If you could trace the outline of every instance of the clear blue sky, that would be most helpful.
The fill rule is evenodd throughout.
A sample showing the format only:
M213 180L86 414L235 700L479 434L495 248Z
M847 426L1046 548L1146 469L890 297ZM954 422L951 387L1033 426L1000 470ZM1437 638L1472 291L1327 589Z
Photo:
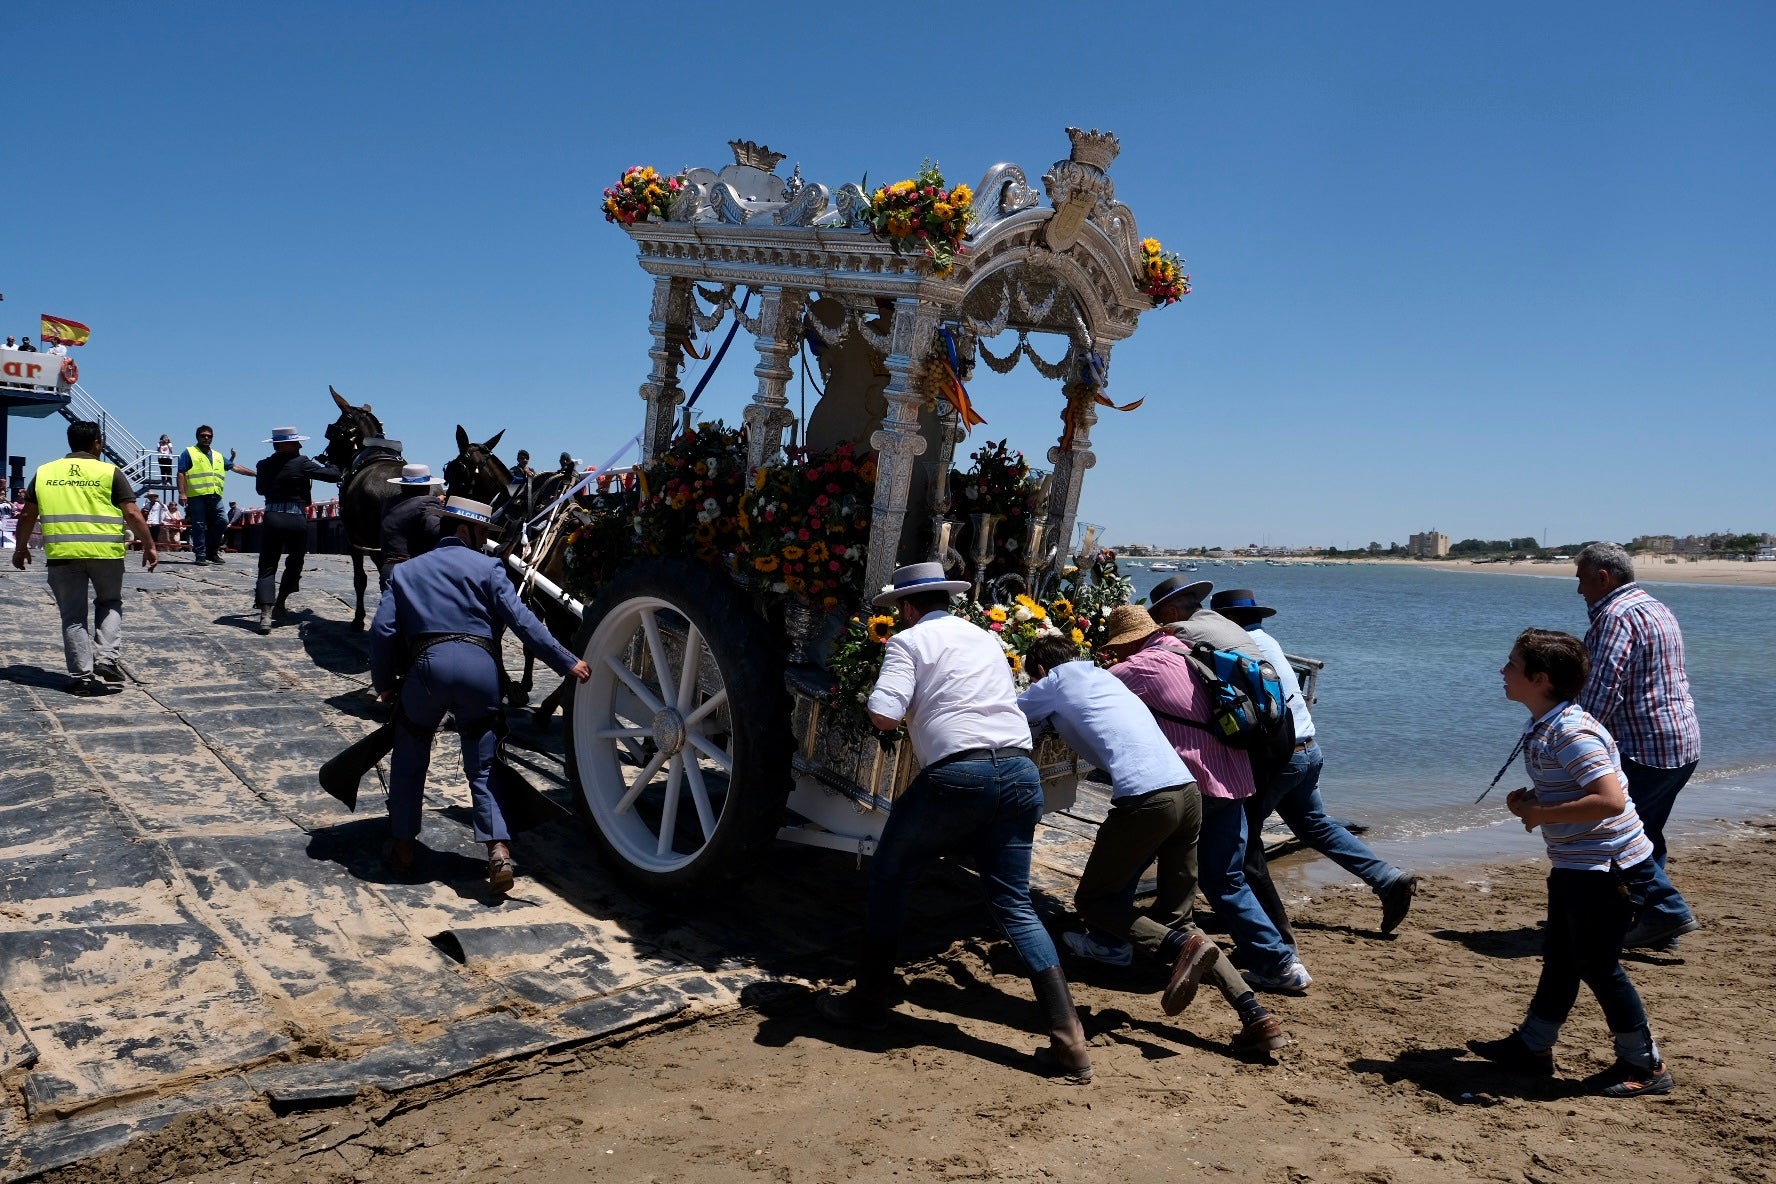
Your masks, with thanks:
M625 235L598 214L600 191L629 163L721 166L731 137L764 140L826 184L909 175L927 154L971 184L997 160L1037 174L1066 152L1065 125L1115 129L1124 147L1111 175L1146 232L1185 254L1197 289L1116 349L1111 394L1147 406L1102 420L1083 513L1120 540L1196 544L1389 542L1432 527L1458 538L1550 533L1554 540L1776 526L1769 450L1776 439L1776 8L1766 5L1024 5L1010 9L832 6L128 5L57 8L53 69L9 70L4 122L15 149L4 199L3 331L35 335L39 311L89 322L94 341L78 353L86 386L138 435L186 442L201 419L251 464L271 426L292 421L317 436L333 414L327 384L375 407L414 459L442 465L457 421L550 461L563 445L592 462L640 425L649 287ZM1040 456L1059 427L1060 392L1025 369L1001 379L982 369L973 391L994 435ZM733 421L750 391L754 356L744 335L703 405ZM60 453L60 421L14 421L13 452ZM231 478L230 497L252 499L250 480Z

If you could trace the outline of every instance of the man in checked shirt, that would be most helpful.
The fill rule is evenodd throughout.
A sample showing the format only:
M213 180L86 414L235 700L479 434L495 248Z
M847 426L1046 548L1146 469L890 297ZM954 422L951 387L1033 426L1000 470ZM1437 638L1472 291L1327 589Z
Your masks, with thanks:
M1665 873L1667 850L1663 830L1677 796L1695 770L1700 756L1700 730L1685 670L1682 634L1670 610L1637 585L1631 558L1619 544L1602 542L1587 546L1576 556L1578 591L1586 600L1591 623L1584 640L1593 668L1577 702L1606 727L1619 746L1628 791L1651 843L1659 870L1638 921L1624 938L1623 947L1674 951L1679 937L1701 928L1691 909Z

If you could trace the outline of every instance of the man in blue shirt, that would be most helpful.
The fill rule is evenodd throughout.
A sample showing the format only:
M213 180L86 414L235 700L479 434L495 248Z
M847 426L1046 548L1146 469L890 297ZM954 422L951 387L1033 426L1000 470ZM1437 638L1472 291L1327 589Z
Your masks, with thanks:
M445 527L455 529L434 550L395 568L371 629L371 682L382 702L394 701L401 674L388 802L393 840L390 859L398 871L409 872L415 863L424 788L434 732L447 710L455 713L472 800L474 839L488 845L490 887L497 892L509 890L514 880L509 830L490 782L501 725L498 644L502 629L512 627L527 648L558 673L587 682L590 667L562 646L518 598L501 562L480 552L493 520L489 506L464 498L451 498L444 509Z
M1089 932L1064 934L1063 941L1075 955L1127 966L1133 959L1125 937L1172 970L1161 1003L1167 1015L1178 1015L1191 1001L1201 980L1209 979L1241 1016L1242 1028L1230 1042L1237 1053L1269 1052L1289 1043L1280 1022L1256 1001L1255 993L1193 922L1201 799L1195 780L1145 704L1117 678L1080 657L1077 647L1059 634L1039 639L1024 657L1033 683L1017 702L1034 728L1047 723L1088 762L1111 777L1112 800L1076 890L1075 905L1085 923L1111 937L1107 942ZM1141 874L1158 860L1158 894L1150 915L1136 908L1135 895Z

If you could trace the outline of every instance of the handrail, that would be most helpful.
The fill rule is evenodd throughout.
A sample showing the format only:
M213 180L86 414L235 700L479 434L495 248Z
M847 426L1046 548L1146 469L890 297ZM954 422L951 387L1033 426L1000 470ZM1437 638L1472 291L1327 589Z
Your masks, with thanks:
M126 428L121 425L81 384L75 383L68 387L69 401L60 411L67 420L87 420L100 424L104 454L123 471L133 487L139 489L154 482L158 475L156 465L157 453L149 449Z

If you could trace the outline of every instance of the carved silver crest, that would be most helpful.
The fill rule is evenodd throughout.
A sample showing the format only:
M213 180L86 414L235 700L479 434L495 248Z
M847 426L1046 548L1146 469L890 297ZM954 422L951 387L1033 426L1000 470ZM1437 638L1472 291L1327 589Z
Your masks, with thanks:
M786 158L786 154L772 152L768 147L750 140L729 141L729 146L733 150L736 164L757 168L767 172L772 172L780 161Z

